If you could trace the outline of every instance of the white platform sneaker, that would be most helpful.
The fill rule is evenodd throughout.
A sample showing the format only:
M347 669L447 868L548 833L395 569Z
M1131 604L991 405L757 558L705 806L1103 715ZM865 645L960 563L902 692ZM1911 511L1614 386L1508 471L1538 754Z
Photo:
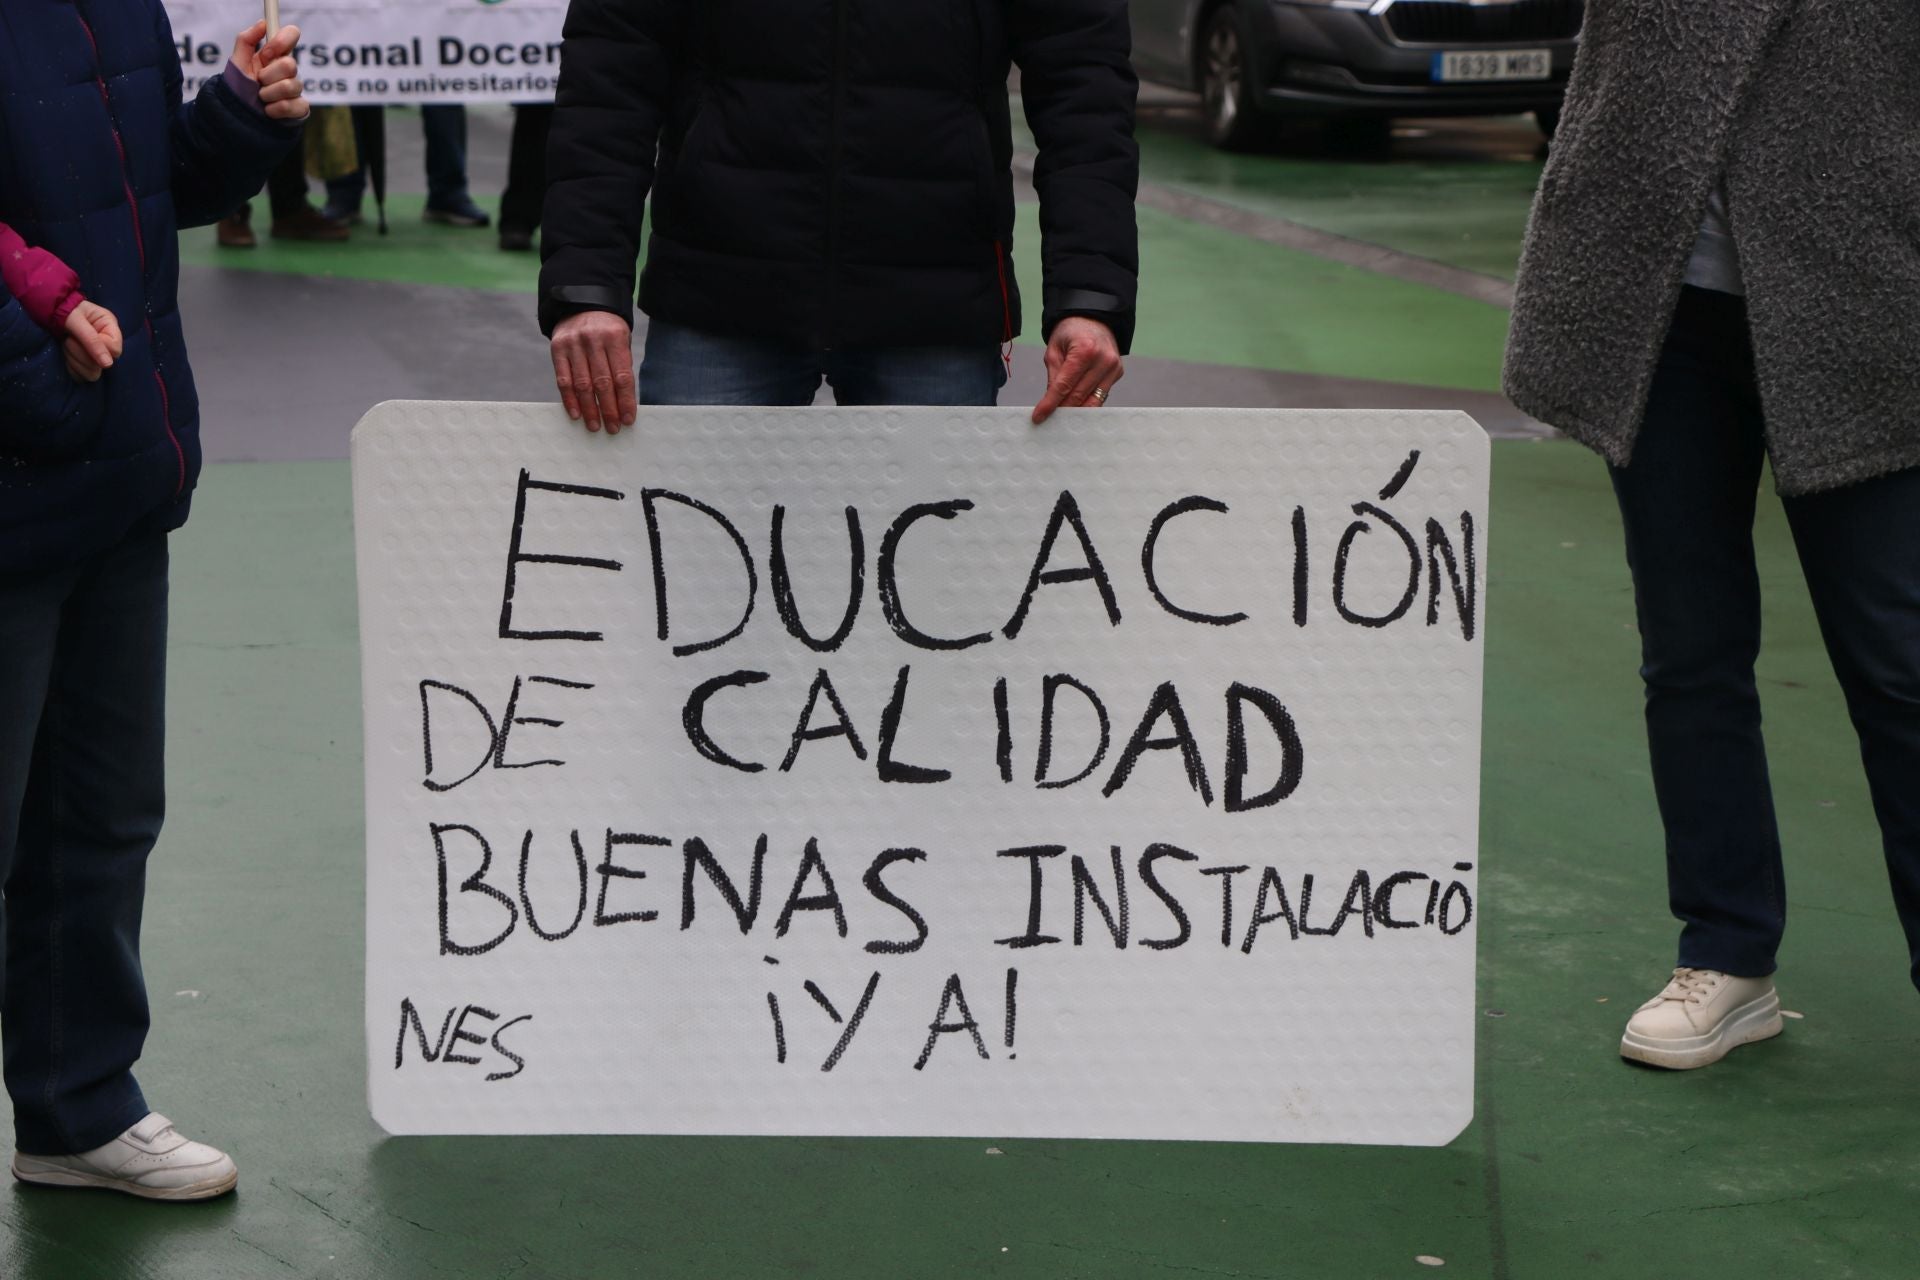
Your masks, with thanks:
M188 1201L212 1198L232 1191L237 1183L237 1166L224 1152L182 1136L164 1116L152 1112L120 1136L92 1151L68 1156L34 1156L16 1152L11 1163L14 1176L23 1182L51 1186L108 1189L153 1200Z
M1672 979L1660 993L1641 1006L1628 1023L1619 1049L1623 1058L1669 1069L1688 1069L1711 1065L1735 1047L1779 1035L1784 1028L1777 995L1771 978L1739 978L1712 969L1677 968Z

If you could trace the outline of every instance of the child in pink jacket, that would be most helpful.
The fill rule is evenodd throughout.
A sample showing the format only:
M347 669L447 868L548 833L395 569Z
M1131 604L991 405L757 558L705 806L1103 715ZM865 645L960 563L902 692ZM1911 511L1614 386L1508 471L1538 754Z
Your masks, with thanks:
M122 336L113 313L83 297L76 273L51 252L29 246L6 223L0 223L0 278L33 321L64 342L63 347L68 370L78 381L96 381L122 351Z

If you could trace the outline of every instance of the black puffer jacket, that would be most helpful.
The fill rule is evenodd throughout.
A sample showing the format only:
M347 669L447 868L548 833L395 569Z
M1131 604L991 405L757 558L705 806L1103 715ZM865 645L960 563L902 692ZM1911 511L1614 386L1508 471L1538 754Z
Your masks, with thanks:
M1111 324L1125 351L1132 334L1137 274L1135 94L1125 0L573 0L566 24L558 100L549 143L540 308L543 331L581 309L630 314L643 204L651 188L654 216L639 304L649 316L712 332L835 346L996 343L1020 332L1020 302L1011 263L1014 214L1008 75L1017 63L1028 121L1040 149L1034 182L1042 201L1045 330L1067 315L1090 315Z

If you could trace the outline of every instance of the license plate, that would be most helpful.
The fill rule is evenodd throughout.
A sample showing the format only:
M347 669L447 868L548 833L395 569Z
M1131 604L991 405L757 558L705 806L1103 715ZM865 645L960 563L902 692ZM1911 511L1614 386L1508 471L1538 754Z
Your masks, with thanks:
M1463 82L1516 81L1545 80L1552 76L1552 54L1550 50L1508 50L1504 51L1451 51L1436 53L1432 61L1433 81L1446 83Z

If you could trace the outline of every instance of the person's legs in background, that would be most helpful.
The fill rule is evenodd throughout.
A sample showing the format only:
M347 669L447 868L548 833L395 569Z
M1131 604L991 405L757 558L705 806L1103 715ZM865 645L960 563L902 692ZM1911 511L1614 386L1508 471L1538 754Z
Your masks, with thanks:
M656 320L649 323L638 381L638 402L643 405L803 406L811 403L822 381L821 358L812 351L778 342L720 336Z
M362 206L368 181L368 173L364 160L365 156L384 154L384 106L354 106L350 108L357 151L363 161L359 168L326 182L327 198L324 215L345 225L359 224L363 219Z
M1830 491L1784 500L1820 626L1856 728L1879 825L1895 903L1909 943L1911 979L1920 987L1920 552L1920 470L1911 470Z
M1008 374L998 345L984 346L856 348L827 354L827 379L833 389L836 403L845 406L900 405L913 406L993 406Z
M501 198L499 225L500 248L507 251L527 251L533 247L533 237L541 222L546 183L545 168L547 135L553 112L552 104L527 104L514 107L507 182Z
M266 187L271 219L271 234L278 239L337 242L348 238L347 226L313 207L309 201L303 150L297 147L271 172ZM216 233L218 243L229 248L252 248L257 242L250 221L250 204L219 222Z
M423 133L425 139L428 194L424 217L429 221L453 226L483 228L490 225L491 218L471 200L467 176L467 119L464 105L430 104L420 107Z

